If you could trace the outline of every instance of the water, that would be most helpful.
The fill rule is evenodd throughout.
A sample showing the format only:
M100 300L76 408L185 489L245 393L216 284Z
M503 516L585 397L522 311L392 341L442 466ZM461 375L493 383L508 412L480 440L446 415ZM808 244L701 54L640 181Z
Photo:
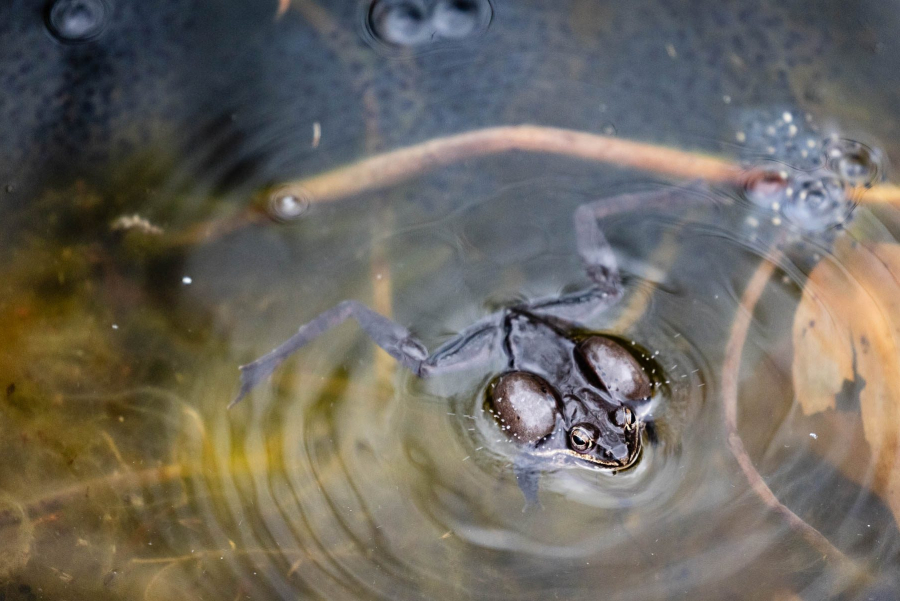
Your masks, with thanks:
M864 422L866 381L849 382L832 411L804 413L793 383L793 318L808 275L823 258L841 264L840 241L895 242L899 216L888 205L857 204L851 186L883 186L897 152L895 12L884 3L627 2L309 2L262 2L138 4L60 0L0 6L0 114L7 126L0 142L0 386L0 599L35 599L888 599L897 596L898 532L889 496L878 484ZM407 326L432 349L500 306L584 287L571 218L578 206L599 197L688 185L685 180L548 154L513 151L474 156L327 204L278 186L397 148L477 128L520 124L560 127L702 152L766 170L751 186L711 183L701 204L686 210L642 210L608 217L602 223L625 277L625 299L589 325L634 341L663 368L667 391L650 409L655 439L634 469L615 475L584 468L549 470L540 476L540 508L527 511L512 468L516 451L482 409L484 389L503 361L425 381L408 374L350 323L330 331L293 357L238 407L225 409L238 390L238 367L271 350L304 323L345 298L358 299ZM826 555L754 491L733 452L726 425L726 348L746 285L769 259L778 263L750 321L738 379L737 432L752 464L779 500L847 557Z

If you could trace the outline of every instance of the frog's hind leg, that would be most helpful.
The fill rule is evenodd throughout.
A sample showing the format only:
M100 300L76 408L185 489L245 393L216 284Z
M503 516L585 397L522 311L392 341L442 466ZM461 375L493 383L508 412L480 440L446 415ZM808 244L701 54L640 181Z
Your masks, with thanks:
M263 380L270 375L292 354L325 332L352 317L377 344L407 368L417 373L421 363L428 355L427 350L422 343L415 339L408 330L357 301L345 300L320 314L309 322L299 328L298 332L274 350L251 363L241 366L241 388L230 406L236 404Z
M237 403L262 381L271 374L292 354L328 330L342 323L349 318L354 318L370 338L405 367L420 377L463 368L479 362L488 354L493 352L500 324L501 314L489 317L475 324L430 355L426 347L405 328L357 301L346 300L325 311L300 328L297 333L271 352L248 364L241 366L240 389L230 406Z
M709 203L711 198L708 188L701 182L695 182L685 187L671 187L655 191L625 194L600 199L580 206L575 212L574 223L578 251L586 273L593 285L585 290L550 299L543 299L527 304L524 309L534 313L577 323L584 322L599 314L617 302L623 294L622 279L614 253L600 225L603 220L614 215L636 210L656 210L677 211L704 203Z

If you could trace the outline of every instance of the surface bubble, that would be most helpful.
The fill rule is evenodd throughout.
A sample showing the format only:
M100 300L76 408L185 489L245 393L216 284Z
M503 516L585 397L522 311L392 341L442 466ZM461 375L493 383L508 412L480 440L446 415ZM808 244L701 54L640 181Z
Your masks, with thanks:
M47 16L47 24L50 31L60 41L71 43L84 42L98 37L106 26L109 10L104 0L57 0L50 6Z
M389 44L401 46L414 46L428 41L430 15L424 3L413 0L379 0L374 3L369 15L369 28L375 37Z
M880 152L864 144L853 140L842 138L833 138L826 141L824 148L824 157L826 167L848 183L854 185L869 186L878 180L882 171Z
M278 221L292 221L300 217L309 209L310 203L309 199L301 193L297 193L285 191L280 191L272 194L269 201L268 210L269 215L274 219Z
M468 36L477 29L480 21L480 4L474 0L439 0L435 6L432 16L432 24L436 32L443 37L449 39L459 39Z
M832 228L846 220L853 206L849 200L845 184L842 180L830 174L815 173L800 175L792 179L787 190L787 199L783 211L783 216L800 229L808 231L818 231Z

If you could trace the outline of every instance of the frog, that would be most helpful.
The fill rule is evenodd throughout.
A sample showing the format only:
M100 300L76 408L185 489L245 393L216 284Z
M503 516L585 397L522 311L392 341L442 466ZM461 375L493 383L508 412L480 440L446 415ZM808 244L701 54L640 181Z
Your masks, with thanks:
M506 368L491 379L483 392L485 412L493 416L499 429L523 451L514 464L517 480L530 504L536 499L535 477L543 466L581 465L616 474L633 466L641 456L655 382L637 357L634 348L612 334L593 331L588 324L620 302L626 292L615 254L600 225L603 220L613 215L637 209L677 211L708 199L703 184L697 183L605 197L580 205L574 213L574 233L577 248L589 285L570 292L508 305L481 318L432 352L405 327L355 300L345 300L317 315L273 351L240 368L240 390L229 406L234 406L300 348L351 317L376 344L421 379L477 367L499 354L506 358Z

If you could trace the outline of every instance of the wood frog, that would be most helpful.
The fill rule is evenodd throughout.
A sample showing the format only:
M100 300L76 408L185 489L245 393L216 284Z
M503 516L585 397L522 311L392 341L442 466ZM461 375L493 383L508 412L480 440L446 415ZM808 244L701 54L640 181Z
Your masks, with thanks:
M521 445L524 456L558 463L577 462L613 472L628 468L640 458L645 425L640 409L653 393L650 376L631 352L611 337L591 333L584 325L620 300L624 290L615 256L600 227L601 219L627 210L676 209L696 203L703 193L696 186L609 197L580 206L573 218L578 250L591 285L580 291L513 305L484 317L432 352L405 328L355 300L342 301L302 326L296 334L270 353L241 368L241 388L232 405L239 401L295 351L352 316L371 339L410 371L422 378L476 366L498 352L507 358L507 369L488 384L485 406L505 434ZM517 462L517 476L527 498L536 500L535 461Z

